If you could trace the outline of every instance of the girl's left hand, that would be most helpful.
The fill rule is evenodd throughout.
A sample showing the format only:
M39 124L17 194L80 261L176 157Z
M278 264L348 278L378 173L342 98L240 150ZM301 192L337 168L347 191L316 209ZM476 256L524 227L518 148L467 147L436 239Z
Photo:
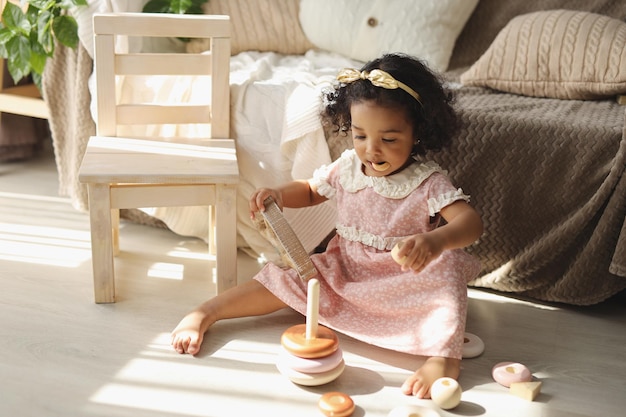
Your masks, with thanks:
M258 188L252 195L249 200L250 218L254 220L256 212L265 210L264 202L267 198L271 196L277 204L282 211L283 207L282 194L279 190L267 188Z
M404 240L400 243L400 248L397 254L398 258L403 260L401 266L403 272L411 269L416 272L422 271L430 262L438 257L443 251L444 247L442 242L434 236L427 233L414 235Z

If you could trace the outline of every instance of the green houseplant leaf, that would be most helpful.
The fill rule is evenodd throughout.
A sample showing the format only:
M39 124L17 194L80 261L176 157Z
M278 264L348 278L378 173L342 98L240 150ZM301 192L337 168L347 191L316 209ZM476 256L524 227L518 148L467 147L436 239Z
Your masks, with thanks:
M52 28L55 35L59 42L64 45L71 48L76 48L79 40L78 35L78 28L76 20L70 16L62 15L52 20Z
M41 78L47 59L53 55L56 41L68 47L75 48L78 44L78 29L76 20L67 12L70 8L87 5L87 0L31 0L25 2L26 9L12 3L7 3L2 11L2 20L0 24L0 56L6 59L8 69L15 83L28 76L32 76L34 82L41 88Z
M143 12L148 13L161 13L184 14L203 14L202 5L209 0L150 0L144 5Z

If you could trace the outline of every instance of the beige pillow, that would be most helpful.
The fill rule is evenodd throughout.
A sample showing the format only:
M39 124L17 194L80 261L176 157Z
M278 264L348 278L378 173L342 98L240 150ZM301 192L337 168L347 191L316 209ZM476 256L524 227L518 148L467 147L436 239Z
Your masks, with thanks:
M626 93L626 23L606 16L587 12L562 10L551 10L522 15L513 19L502 29L486 52L461 77L462 84L488 87L502 91L530 96L566 99L598 99Z
M210 0L203 7L205 14L229 15L231 19L232 30L231 37L231 54L235 55L243 51L257 51L266 52L271 51L286 54L302 54L315 47L307 39L299 24L299 6L300 0ZM194 53L205 51L209 49L208 39L195 39L187 44L187 52Z

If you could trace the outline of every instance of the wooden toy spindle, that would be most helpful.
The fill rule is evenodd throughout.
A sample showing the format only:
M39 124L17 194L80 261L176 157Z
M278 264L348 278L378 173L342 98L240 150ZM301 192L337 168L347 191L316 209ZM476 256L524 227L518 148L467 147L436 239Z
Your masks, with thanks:
M313 278L308 281L307 294L307 302L306 325L306 339L309 340L317 338L318 326L319 302L319 296L320 284L318 280Z

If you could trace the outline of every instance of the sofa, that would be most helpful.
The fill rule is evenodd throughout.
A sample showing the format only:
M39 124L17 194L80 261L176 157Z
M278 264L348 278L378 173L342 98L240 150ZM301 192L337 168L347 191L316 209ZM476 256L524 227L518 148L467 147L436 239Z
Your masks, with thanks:
M332 83L338 68L359 65L382 52L406 52L420 57L439 72L457 96L456 104L463 126L450 149L428 155L447 169L453 181L467 193L484 220L485 232L468 250L482 262L483 272L468 285L544 302L583 305L596 304L626 289L626 107L618 103L626 91L626 3L618 0L532 0L518 3L495 0L359 0L209 0L204 9L207 14L230 14L232 27L231 87L231 134L237 140L242 179L238 197L238 244L241 249L270 260L278 259L277 251L256 231L247 214L247 196L256 187L309 176L317 166L330 162L352 145L349 137L335 135L318 121L322 92ZM50 123L58 169L61 195L69 196L77 210L87 210L86 192L76 177L87 138L95 132L90 86L93 71L88 18L97 11L138 11L138 2L102 2L75 11L81 32L81 43L76 50L59 47L44 73L44 92L51 109ZM131 220L168 228L181 235L204 236L207 210L199 208L152 209L124 213ZM334 206L329 202L311 209L284 211L308 251L323 250L323 241L334 229ZM190 52L201 52L208 46L198 39L184 44L172 39L169 44L139 46L183 48ZM197 89L203 86L191 80L180 88Z

